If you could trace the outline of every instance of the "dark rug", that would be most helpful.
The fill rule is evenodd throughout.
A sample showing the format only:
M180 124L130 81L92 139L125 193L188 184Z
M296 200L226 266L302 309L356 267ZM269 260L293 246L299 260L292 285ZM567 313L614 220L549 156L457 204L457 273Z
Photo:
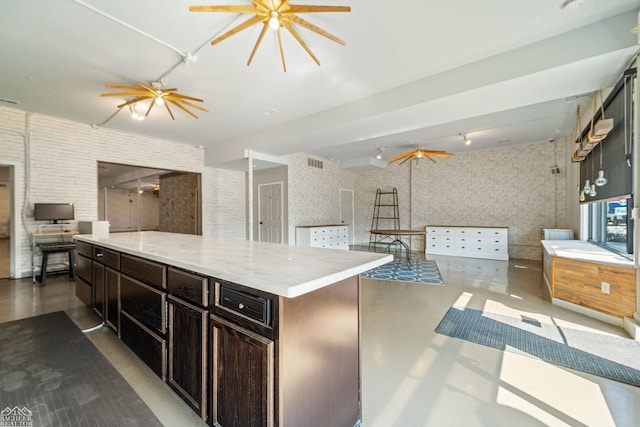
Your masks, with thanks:
M0 324L0 404L2 411L0 422L19 416L26 423L14 425L60 426L163 426L119 373L63 311Z
M628 384L640 387L640 342L616 336L574 329L543 323L525 316L518 318L503 316L467 308L462 309L451 307L435 330L438 333L499 349L533 357L554 364Z
M394 281L413 282L440 285L444 284L436 263L435 261L422 259L413 260L409 263L405 260L400 259L388 263L362 273L360 277L382 280Z

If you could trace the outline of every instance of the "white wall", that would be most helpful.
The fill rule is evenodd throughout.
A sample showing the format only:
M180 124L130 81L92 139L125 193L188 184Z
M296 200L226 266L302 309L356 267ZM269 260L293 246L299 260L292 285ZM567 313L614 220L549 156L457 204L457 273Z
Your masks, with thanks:
M0 164L15 164L17 171L17 190L16 199L20 208L26 202L24 227L19 230L18 247L21 264L16 277L31 274L31 260L28 233L37 230L41 224L33 222L32 207L34 202L74 202L76 220L96 220L98 211L97 162L100 161L190 172L203 173L203 234L208 235L244 238L244 228L238 230L239 222L244 227L245 193L243 174L204 167L204 150L191 145L101 128L95 130L89 125L0 106ZM27 195L21 191L21 182L26 182Z

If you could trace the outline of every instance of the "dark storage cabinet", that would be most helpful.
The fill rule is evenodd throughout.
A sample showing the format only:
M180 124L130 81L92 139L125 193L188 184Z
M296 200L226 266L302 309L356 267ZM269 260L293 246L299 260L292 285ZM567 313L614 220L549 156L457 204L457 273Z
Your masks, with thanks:
M105 294L106 300L105 302L106 306L104 311L105 315L105 323L116 332L119 332L120 318L119 296L120 292L120 273L112 268L106 267L105 270Z
M167 383L205 420L207 415L207 401L206 397L207 385L206 377L207 373L207 338L208 310L184 302L169 295L168 300L168 364Z
M105 269L104 265L98 262L92 262L93 276L93 309L100 317L104 319L105 299Z
M154 287L162 289L166 289L166 268L164 265L137 257L125 254L122 254L120 258L120 270L122 274L125 274L131 277Z
M83 255L78 251L76 258L75 256L76 267L75 267L78 280L76 280L76 295L83 303L89 307L92 307L93 303L92 295L93 271L91 258ZM77 249L82 246L77 246L76 251Z
M166 380L166 341L125 312L122 311L120 321L120 332L121 340L146 364L162 379Z
M166 331L166 293L140 282L123 274L120 279L121 310L129 315L156 333L163 336Z
M240 426L273 426L275 422L274 403L274 345L273 341L211 314L210 327L212 332L211 347L212 368L211 383L211 424L215 426L229 427Z

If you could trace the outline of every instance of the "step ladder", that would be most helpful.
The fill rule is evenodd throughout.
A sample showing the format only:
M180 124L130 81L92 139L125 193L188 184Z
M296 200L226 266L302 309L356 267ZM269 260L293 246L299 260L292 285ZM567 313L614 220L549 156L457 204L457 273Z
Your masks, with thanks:
M383 191L377 188L371 226L370 230L396 230L400 229L400 222L398 202L398 195L397 188L393 188L392 191ZM390 236L370 233L369 249L373 249L377 245L383 245L387 246L394 241L394 237Z

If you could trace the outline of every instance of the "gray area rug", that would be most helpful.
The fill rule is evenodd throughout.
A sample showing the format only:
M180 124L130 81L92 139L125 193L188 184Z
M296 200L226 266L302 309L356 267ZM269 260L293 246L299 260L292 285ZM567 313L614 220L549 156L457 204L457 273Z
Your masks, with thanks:
M163 426L151 411L119 373L63 311L0 324L0 405L2 410L0 421L15 420L19 417L26 423L18 425L54 426Z
M525 316L518 318L503 316L467 308L461 309L451 307L435 330L438 333L495 348L537 358L550 363L632 385L640 388L640 342L620 337L561 327L557 325L543 323Z
M444 285L443 281L435 261L431 260L418 259L410 261L409 266L406 260L396 260L362 273L360 277L382 280L423 283L437 285Z

